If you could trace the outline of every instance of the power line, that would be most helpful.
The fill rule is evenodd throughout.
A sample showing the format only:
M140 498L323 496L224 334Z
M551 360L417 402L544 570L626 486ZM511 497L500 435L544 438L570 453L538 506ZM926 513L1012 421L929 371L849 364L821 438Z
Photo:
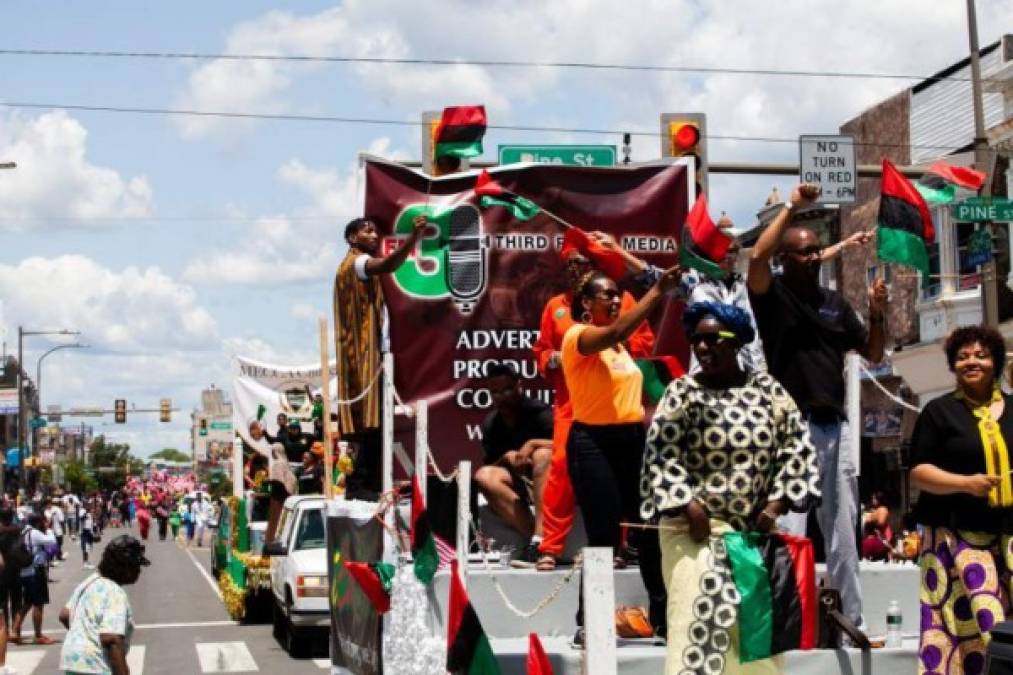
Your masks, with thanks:
M12 108L43 109L61 109L92 112L222 118L335 123L411 127L422 127L422 121L318 115L275 113L260 113L129 107L7 101L0 101L0 106ZM508 131L620 136L625 133L640 137L661 138L661 133L648 131L587 128L548 127L524 125L488 125L488 129ZM798 144L798 138L788 138L707 134L707 140ZM860 142L856 141L854 145L889 148L914 148L953 151L961 149L965 146L890 143L884 142Z
M23 56L158 59L214 60L322 63L393 65L448 66L464 65L507 68L549 68L606 71L624 71L672 73L719 74L826 78L953 81L970 82L972 78L902 73L888 73L802 70L786 69L662 65L650 64L617 64L571 61L547 61L367 57L301 55L181 52L25 49L0 49L0 55Z

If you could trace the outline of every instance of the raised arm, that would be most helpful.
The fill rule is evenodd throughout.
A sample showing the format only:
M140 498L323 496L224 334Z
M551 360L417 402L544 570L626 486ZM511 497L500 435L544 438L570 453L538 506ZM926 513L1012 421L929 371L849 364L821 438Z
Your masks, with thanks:
M885 313L885 308L888 298L887 288L883 279L877 278L869 288L869 330L865 344L858 351L867 360L874 363L879 363L883 358L886 340Z
M767 293L773 280L770 268L770 260L778 251L781 239L790 222L791 215L797 207L809 204L821 193L818 186L806 183L794 188L789 199L778 212L773 220L761 234L751 252L747 277L747 284L751 292L756 295L763 295Z
M863 245L871 241L874 236L874 231L868 231L860 230L832 245L824 248L821 254L821 262L827 262L832 260L840 254L846 248Z
M681 275L681 268L677 265L666 270L657 281L633 307L630 311L619 316L614 322L606 326L591 326L582 331L577 342L578 351L585 356L605 350L627 340L651 312L663 295L678 287Z
M413 230L407 239L403 241L397 249L387 256L382 258L370 258L366 261L365 268L367 276L374 276L391 273L398 269L407 258L425 231L428 223L425 215L418 215L413 220Z

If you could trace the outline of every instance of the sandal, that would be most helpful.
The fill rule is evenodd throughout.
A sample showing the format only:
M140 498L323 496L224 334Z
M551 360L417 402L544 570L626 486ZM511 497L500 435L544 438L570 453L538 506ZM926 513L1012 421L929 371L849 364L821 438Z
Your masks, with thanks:
M543 554L538 559L536 563L536 571L552 571L556 569L557 563L555 556L548 554Z
M49 645L56 644L56 641L49 637L44 635L40 635L34 639L34 645Z
M627 563L626 559L620 556L614 556L614 570L622 570L627 568Z

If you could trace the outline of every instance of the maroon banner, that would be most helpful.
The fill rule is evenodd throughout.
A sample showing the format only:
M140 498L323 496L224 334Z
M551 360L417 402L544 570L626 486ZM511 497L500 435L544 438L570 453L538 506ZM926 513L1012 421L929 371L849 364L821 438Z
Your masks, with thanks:
M441 469L449 469L455 461L480 458L481 422L493 407L483 374L490 363L508 362L520 372L527 394L551 404L555 392L539 377L531 349L538 336L541 313L548 299L568 288L559 252L563 228L544 213L522 222L500 205L483 208L473 190L477 171L434 179L401 166L369 158L365 163L365 215L376 223L384 237L382 252L389 253L411 230L412 219L421 213L430 217L431 227L408 260L383 282L389 314L396 389L404 402L429 399L429 443ZM677 241L691 204L690 175L682 162L625 168L596 168L550 165L512 165L489 170L497 183L582 229L607 231L636 256L664 268L677 263ZM680 323L681 302L668 302L650 319L657 335L655 353L677 355L684 364L688 353ZM641 292L625 282L635 296Z

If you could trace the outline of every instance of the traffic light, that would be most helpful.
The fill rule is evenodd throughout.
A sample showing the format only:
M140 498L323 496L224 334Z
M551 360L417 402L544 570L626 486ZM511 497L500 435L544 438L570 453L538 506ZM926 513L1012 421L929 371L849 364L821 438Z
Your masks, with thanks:
M201 418L199 421L199 436L208 436L208 422L206 418Z
M171 421L171 399L160 399L160 422L167 423Z
M116 399L114 406L114 422L118 424L125 424L127 420L126 401L125 399Z
M693 159L695 178L695 196L707 193L706 127L706 116L701 113L666 113L661 115L662 137L662 157L685 157Z

